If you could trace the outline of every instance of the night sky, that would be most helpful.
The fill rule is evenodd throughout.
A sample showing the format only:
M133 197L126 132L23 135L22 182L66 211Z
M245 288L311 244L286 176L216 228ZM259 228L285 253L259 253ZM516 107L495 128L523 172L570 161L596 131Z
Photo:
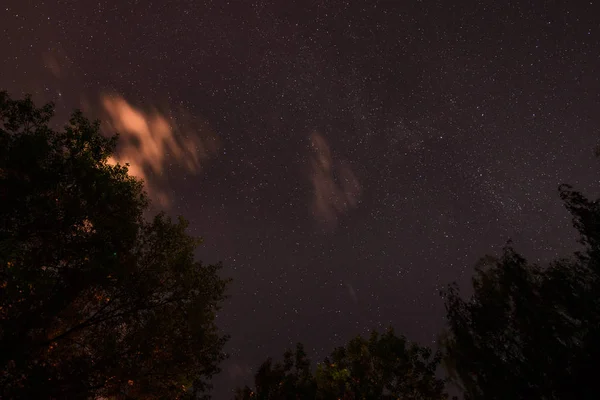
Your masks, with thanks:
M132 173L144 178L156 206L189 219L191 233L206 239L197 256L205 262L224 261L223 275L235 279L217 323L231 338L226 350L231 354L215 384L216 399L226 398L231 387L251 381L253 371L268 356L280 357L285 349L302 340L315 362L353 336L391 325L410 338L433 347L444 322L444 308L438 290L455 280L467 289L475 261L486 253L497 253L509 238L530 260L542 262L570 252L576 245L570 219L559 198L557 186L568 182L591 197L600 194L598 161L592 154L600 135L600 7L596 0L557 5L553 2L333 1L64 1L0 1L0 87L16 98L31 92L37 102L56 101L59 126L75 107L102 121L104 133L119 131L123 140L114 160L132 163Z

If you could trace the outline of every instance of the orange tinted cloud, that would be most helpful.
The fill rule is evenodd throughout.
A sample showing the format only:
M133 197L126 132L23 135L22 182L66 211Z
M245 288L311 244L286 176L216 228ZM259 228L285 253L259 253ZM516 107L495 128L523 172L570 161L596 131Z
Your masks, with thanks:
M181 112L176 115L169 112L168 116L156 110L145 111L132 105L122 97L105 95L102 99L102 106L108 118L108 129L113 132L118 132L120 136L118 152L109 162L130 163L129 173L144 180L148 194L163 207L169 206L170 200L164 187L163 176L167 167L177 167L182 168L191 173L196 173L200 171L203 165L210 157L215 155L219 147L218 139L205 123L199 123L187 113Z
M314 194L312 208L315 216L330 225L334 225L337 221L338 217L357 205L361 191L361 187L348 162L342 161L334 162L329 146L324 137L315 131L310 137L312 152L310 159L311 171L311 180L314 190Z
M56 45L51 48L49 48L42 54L43 64L57 80L61 80L72 78L73 72L73 62L64 50L61 45Z

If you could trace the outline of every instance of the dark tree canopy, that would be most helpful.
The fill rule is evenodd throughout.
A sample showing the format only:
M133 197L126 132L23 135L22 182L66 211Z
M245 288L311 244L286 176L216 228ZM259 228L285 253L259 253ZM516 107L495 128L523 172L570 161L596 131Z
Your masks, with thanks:
M317 366L316 375L312 374L309 362L301 345L293 352L285 352L283 364L272 364L272 360L267 360L259 369L255 377L255 390L246 387L238 392L236 399L267 399L271 400L286 399L351 399L355 400L378 399L434 400L448 398L445 392L444 381L436 377L436 371L442 358L439 353L434 354L430 349L409 342L403 337L397 337L391 329L382 335L374 331L368 340L359 336L350 341L346 346L335 349L330 356Z
M186 234L187 224L182 218L175 222L161 213L149 221L142 216L149 206L141 182L128 175L126 166L111 166L106 161L115 148L117 137L105 138L99 132L99 123L89 121L77 111L63 130L53 130L48 125L53 113L52 104L37 109L31 99L13 100L4 92L0 93L0 398L73 399L102 397L123 398L179 398L191 395L191 391L204 392L224 355L222 350L225 340L214 324L215 315L223 299L227 282L218 277L219 265L204 265L194 260L193 253L200 241Z
M255 389L253 390L248 387L242 389L238 389L235 398L241 400L257 399L264 400L307 399L315 399L317 391L316 382L311 370L310 360L307 357L302 344L298 343L295 351L288 350L284 354L283 362L274 364L271 358L267 359L260 367L255 376Z
M372 333L368 340L359 336L353 339L344 347L337 348L317 369L317 378L328 398L371 399L395 399L400 398L408 400L434 399L446 399L444 381L436 377L436 372L441 360L441 354L435 353L429 348L409 342L402 336L398 336L390 329L383 334Z
M487 257L480 262L473 280L474 295L469 299L463 300L454 286L445 293L449 328L444 340L447 367L464 391L466 399L600 399L600 389L594 380L595 362L600 354L600 203L591 201L564 184L560 189L560 194L573 218L585 249L570 259L559 260L545 267L530 264L510 247L506 247L501 258Z

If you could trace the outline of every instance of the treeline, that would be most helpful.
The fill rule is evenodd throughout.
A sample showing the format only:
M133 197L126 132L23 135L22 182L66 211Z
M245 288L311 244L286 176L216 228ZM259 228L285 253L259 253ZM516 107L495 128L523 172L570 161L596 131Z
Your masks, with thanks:
M215 326L215 315L225 298L228 281L218 276L220 265L204 265L193 258L200 240L186 234L187 222L181 218L175 221L162 214L146 219L149 203L140 181L128 175L127 165L114 165L108 161L119 139L101 136L98 122L91 122L77 111L62 131L49 128L54 106L36 107L29 97L17 101L0 91L0 399L162 399L209 398L212 378L227 355L222 350L228 338ZM440 333L440 349L431 349L411 342L391 330L353 339L316 365L311 364L301 344L285 353L280 363L269 359L258 368L253 387L238 388L235 399L447 399L450 385L457 387L464 399L599 399L600 391L593 378L600 348L600 206L565 184L558 191L575 224L584 250L546 265L531 264L508 245L499 258L485 257L475 266L472 297L464 299L453 284L442 293L447 311L447 329Z

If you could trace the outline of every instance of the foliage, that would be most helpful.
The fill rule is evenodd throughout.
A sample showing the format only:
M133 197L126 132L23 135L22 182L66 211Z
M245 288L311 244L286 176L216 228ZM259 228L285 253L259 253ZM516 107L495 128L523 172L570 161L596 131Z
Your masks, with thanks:
M442 356L438 353L433 353L431 349L408 342L403 336L397 337L391 329L383 334L373 332L368 340L359 336L353 339L344 347L337 348L318 368L317 379L324 398L373 399L395 399L400 398L409 400L426 399L445 399L444 382L435 375Z
M31 99L13 100L2 91L0 98L0 398L86 398L95 397L132 398L171 398L191 396L185 385L200 393L209 388L208 379L217 372L225 337L220 335L214 323L215 314L223 299L227 282L217 276L219 265L204 265L194 260L193 253L200 241L186 234L187 223L182 219L174 222L162 213L148 221L142 217L149 204L140 182L127 174L127 166L109 165L107 160L115 148L117 137L107 138L100 135L98 122L91 123L77 110L63 131L48 127L54 110L51 104L37 109Z
M238 389L235 398L240 400L257 399L263 400L304 399L315 399L316 393L316 384L310 368L310 362L307 358L302 344L298 343L295 351L288 350L284 354L283 363L279 363L273 364L272 359L268 359L260 366L258 371L255 376L255 391L247 387L243 389Z
M488 257L479 262L473 282L474 293L470 299L463 301L455 285L445 293L449 328L444 340L447 367L463 390L467 399L585 399L600 398L600 390L594 381L593 367L600 354L600 274L600 204L596 201L591 201L564 184L560 189L561 196L574 219L574 224L586 249L571 259L558 260L545 268L530 264L510 247L506 247L501 258Z
M359 336L351 340L346 346L335 349L330 356L317 366L316 376L313 376L300 344L295 354L287 351L283 365L279 364L272 368L272 360L268 360L261 366L255 378L256 391L246 388L238 393L237 399L385 399L446 399L443 380L436 378L435 373L441 359L441 354L433 354L430 349L410 343L403 337L397 337L391 329L381 335L374 331L368 340Z

